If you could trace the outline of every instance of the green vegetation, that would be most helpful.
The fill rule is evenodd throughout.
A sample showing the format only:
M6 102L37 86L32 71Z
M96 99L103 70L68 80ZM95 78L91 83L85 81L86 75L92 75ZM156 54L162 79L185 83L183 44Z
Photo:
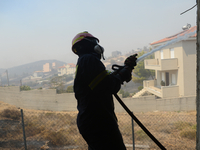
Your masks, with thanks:
M139 86L138 88L138 92L139 91L143 89L143 86Z
M63 79L67 82L73 80L73 76L71 75L63 75Z
M175 128L179 130L183 130L185 128L189 128L193 127L193 124L188 122L179 121L175 123L174 124Z
M66 91L68 92L66 93L73 93L74 92L73 87L73 85L69 86L68 86Z
M132 78L133 82L137 83L141 83L142 85L143 81L143 80L148 79L150 77L153 79L155 76L155 71L153 70L149 70L144 68L144 60L142 61L140 61L137 65L133 71L134 71L134 73L139 77L134 77ZM145 54L145 52L143 51L138 53L138 58L141 56ZM155 56L151 55L146 58L147 59L153 59L154 57Z
M180 132L180 136L191 140L195 140L196 138L196 130L192 129L184 129L184 130Z
M136 140L146 140L150 139L148 135L142 130L139 130L135 132Z
M61 82L56 88L56 90L57 94L66 93L66 91L65 86L63 82Z
M50 79L50 82L51 88L55 88L57 93L57 94L66 93L73 93L73 86L68 86L66 90L65 85L65 84L68 80L69 81L73 80L73 76L71 75L65 75L63 76L54 76L54 77Z
M119 94L122 94L122 98L126 98L130 96L130 93L121 89L120 88Z
M190 139L191 140L195 140L196 138L196 125L193 125L193 124L189 122L185 122L179 121L180 122L176 122L174 125L176 129L180 130L180 136L184 138Z
M160 86L165 86L165 82L162 80L160 84L162 85Z
M20 86L20 91L26 91L31 90L31 87L26 85L22 85L24 86Z

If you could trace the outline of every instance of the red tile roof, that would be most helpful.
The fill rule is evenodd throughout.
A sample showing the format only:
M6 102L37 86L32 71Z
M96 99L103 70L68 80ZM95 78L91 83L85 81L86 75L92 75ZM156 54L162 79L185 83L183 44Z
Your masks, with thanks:
M68 63L69 66L72 67L76 67L76 65L72 63Z
M189 29L183 31L171 36L165 38L157 41L155 42L150 43L150 45L152 45L164 42L169 41L173 39L177 38L177 36L184 36L184 35L195 31L196 29L197 31L197 26L193 26L195 27L192 27ZM192 37L196 37L197 36L197 32L195 35L191 36Z
M61 67L57 67L60 68L66 68L66 66L59 66Z

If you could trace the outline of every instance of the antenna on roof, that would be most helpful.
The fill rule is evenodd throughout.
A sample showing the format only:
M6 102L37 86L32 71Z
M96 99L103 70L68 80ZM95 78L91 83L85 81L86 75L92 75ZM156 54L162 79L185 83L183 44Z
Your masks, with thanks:
M182 27L183 30L187 30L187 29L191 28L191 25L187 23L188 24Z

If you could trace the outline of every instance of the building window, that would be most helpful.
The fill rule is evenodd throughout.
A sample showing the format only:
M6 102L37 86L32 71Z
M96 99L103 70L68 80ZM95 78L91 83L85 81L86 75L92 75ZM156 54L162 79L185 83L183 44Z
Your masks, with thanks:
M164 59L163 54L163 50L159 51L161 52L161 59Z
M175 58L174 55L174 48L171 48L170 50L170 54L171 58Z
M176 85L176 75L174 74L172 74L172 85Z
M166 82L165 81L165 72L162 72L162 77L161 75L162 79L161 77L162 81Z

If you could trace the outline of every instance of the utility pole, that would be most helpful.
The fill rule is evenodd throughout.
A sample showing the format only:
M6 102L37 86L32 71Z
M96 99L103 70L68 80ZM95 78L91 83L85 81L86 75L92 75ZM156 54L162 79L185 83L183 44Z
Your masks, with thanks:
M7 78L7 83L9 87L9 79L8 74L8 70L6 70Z
M196 103L197 117L196 115L197 120L197 124L196 141L196 150L200 150L200 44L199 46L200 42L200 30L199 32L200 24L199 26L200 22L200 0L196 0L197 4L197 34L196 38L197 36L196 44L197 60L197 65L196 74L197 74L196 78L197 82L196 83Z
M0 76L0 86L2 86L2 73Z

